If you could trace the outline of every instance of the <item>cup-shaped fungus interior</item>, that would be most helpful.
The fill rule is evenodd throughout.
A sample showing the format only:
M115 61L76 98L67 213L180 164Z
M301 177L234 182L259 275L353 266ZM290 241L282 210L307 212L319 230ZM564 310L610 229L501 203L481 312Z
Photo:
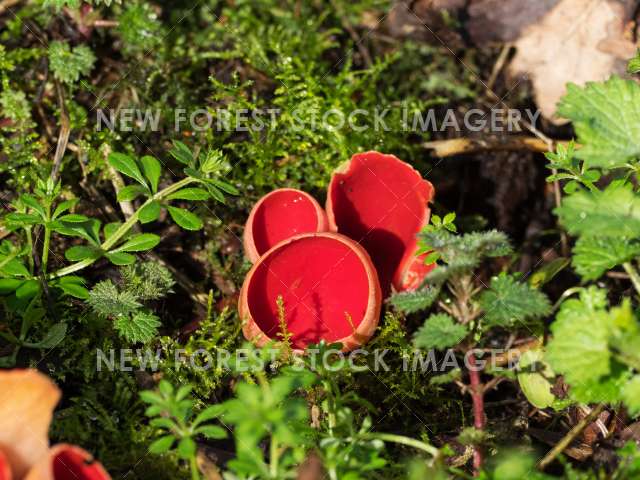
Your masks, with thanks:
M366 269L362 259L346 242L331 237L311 236L293 240L273 250L261 260L249 282L247 295L250 315L265 335L281 341L281 330L280 322L283 314L294 349L304 349L308 344L317 343L323 339L330 343L352 335L368 313L370 298L370 274L376 275L373 268ZM279 309L279 302L283 308Z
M72 447L61 448L52 460L53 476L54 480L110 480L110 477L99 462L95 461L85 452L81 449Z
M325 227L319 228L324 213L319 205L305 193L294 189L282 189L269 193L257 207L253 215L252 222L253 240L258 254L262 255L272 247L281 241L301 233L315 232Z
M334 223L333 228L361 244L369 253L377 270L382 290L385 295L389 293L392 281L397 284L407 262L412 261L417 245L416 235L428 221L429 210L427 205L433 195L433 186L421 177L419 173L410 166L393 156L372 152L354 155L345 170L334 173L329 189L330 199L327 203L329 221Z

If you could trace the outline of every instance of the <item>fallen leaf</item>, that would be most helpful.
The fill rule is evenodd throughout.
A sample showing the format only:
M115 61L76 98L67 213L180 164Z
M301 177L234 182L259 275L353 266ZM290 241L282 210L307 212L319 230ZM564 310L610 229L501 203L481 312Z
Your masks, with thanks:
M607 79L614 73L624 73L627 59L634 55L636 47L625 35L627 23L630 19L636 2L629 0L562 0L537 22L526 28L515 43L517 53L510 66L511 74L531 78L538 107L544 116L557 124L566 123L566 120L555 117L557 103L566 92L566 84L570 82L582 85L589 81L601 81Z

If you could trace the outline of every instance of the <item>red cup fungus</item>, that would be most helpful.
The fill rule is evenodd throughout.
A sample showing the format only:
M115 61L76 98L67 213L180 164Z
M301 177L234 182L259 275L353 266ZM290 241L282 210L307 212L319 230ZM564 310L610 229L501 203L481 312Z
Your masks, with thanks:
M47 455L30 471L25 480L111 480L110 476L99 462L95 461L91 455L83 449L76 446L65 444L59 444L50 449Z
M244 229L243 240L245 255L253 264L268 250L281 241L301 233L328 231L328 224L326 214L318 202L308 193L293 188L283 188L272 191L260 199L252 209Z
M300 352L310 344L324 340L329 343L342 342L343 350L348 351L360 346L372 336L379 320L382 296L376 271L367 252L354 241L338 233L323 232L302 234L280 242L263 255L247 274L240 293L239 312L244 325L243 330L245 337L260 347L272 340L282 340L281 320L283 316L293 349Z
M424 256L417 256L417 233L429 223L430 210L428 206L434 195L434 189L431 183L421 177L420 173L411 166L392 155L372 151L355 155L334 172L329 187L326 204L326 210L331 231L336 231L353 239L362 245L371 256L377 270L383 292L386 297L392 286L397 290L416 289L420 284L433 265L424 265Z

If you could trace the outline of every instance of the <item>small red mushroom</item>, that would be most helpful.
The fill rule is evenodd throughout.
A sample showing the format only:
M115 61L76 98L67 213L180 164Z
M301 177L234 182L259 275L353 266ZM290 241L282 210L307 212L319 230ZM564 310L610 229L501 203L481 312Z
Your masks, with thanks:
M421 177L420 173L411 166L392 155L372 151L355 155L334 172L329 186L326 207L330 230L339 232L362 244L369 253L377 270L381 286L386 297L392 286L397 290L415 289L433 266L424 264L424 256L417 256L418 248L416 234L429 223L430 210L428 204L434 197L434 189L431 183Z
M244 323L243 331L246 338L259 346L263 346L271 340L281 340L280 314L278 304L281 298L287 330L292 335L290 339L293 349L301 351L310 344L324 340L329 343L340 342L346 352L364 344L373 334L379 320L382 296L376 271L367 252L354 241L340 234L327 232L302 234L283 241L264 254L248 273L241 290L239 302L239 314Z
M272 191L260 199L252 209L244 229L243 240L245 255L253 264L267 251L281 241L301 233L328 231L328 224L326 214L318 202L309 194L300 190L289 188L283 188Z

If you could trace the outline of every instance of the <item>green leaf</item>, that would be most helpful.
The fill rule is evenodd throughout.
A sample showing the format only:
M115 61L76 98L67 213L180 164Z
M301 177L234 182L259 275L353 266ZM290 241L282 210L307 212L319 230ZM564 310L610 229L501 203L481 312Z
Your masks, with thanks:
M161 454L166 452L171 448L175 441L175 438L171 435L166 435L153 442L149 447L148 451L153 454Z
M223 439L227 437L227 431L223 428L218 426L212 425L206 425L200 427L196 429L196 433L204 435L207 439Z
M143 186L147 187L146 181L142 175L135 160L129 156L122 153L113 152L109 154L108 161L111 166L121 173L135 180Z
M640 102L640 87L636 82L614 77L605 82L589 82L584 88L571 83L567 87L567 93L558 106L558 114L572 121L577 135L578 141L582 146L575 154L577 158L584 160L588 168L599 167L608 169L622 167L628 162L637 158L640 153L640 112L636 107Z
M211 185L212 185L226 193L232 195L239 195L237 188L227 182L218 179L210 178L205 181Z
M15 292L17 298L23 299L32 298L40 292L41 286L39 281L34 279L35 280L28 280L20 285Z
M583 236L578 239L573 250L573 258L572 263L578 274L585 280L596 280L609 270L640 255L640 243L632 242L625 238L617 237Z
M193 421L193 425L197 426L204 422L218 417L224 413L224 406L220 404L216 404L208 407L199 413Z
M149 233L145 233L139 234L133 236L123 244L110 253L125 252L137 252L149 250L157 246L160 241L160 237L158 235Z
M414 344L419 348L432 349L430 348L443 349L457 345L465 338L468 333L467 328L463 325L458 323L450 316L446 314L433 314L427 318L424 324L416 333L414 337Z
M27 277L31 276L28 270L20 260L13 258L3 265L0 270L4 275L13 276L18 276Z
M33 209L39 214L41 218L46 219L46 214L45 209L33 196L25 194L25 195L20 196L20 201Z
M168 153L181 163L188 165L193 165L194 161L193 155L190 150L185 144L181 142L176 140L174 143L173 148Z
M58 323L51 327L43 339L40 342L33 344L28 345L35 348L48 349L55 348L64 338L66 334L67 330L67 325L64 323Z
M95 247L89 246L72 246L65 251L65 258L70 261L80 261L89 258L99 258L103 252L101 250Z
M396 293L390 298L389 303L399 310L405 313L412 313L429 308L437 298L440 292L440 287L428 286L419 290L413 291Z
M168 206L167 208L173 220L181 227L187 230L198 230L203 227L203 223L201 219L197 216L188 210L171 206Z
M517 378L521 388L530 403L536 407L542 409L552 406L556 400L556 398L551 391L553 385L551 381L556 376L551 369L544 361L544 356L542 350L529 350L520 357L518 364L518 371Z
M118 317L114 322L114 326L121 336L131 342L135 343L139 342L144 343L148 342L156 336L158 328L161 324L158 317L152 314L143 312L139 312L132 315L131 317L125 316Z
M159 202L154 200L141 208L139 212L139 219L142 224L150 223L158 219L160 215L161 211L161 207Z
M105 254L105 255L109 261L115 265L121 266L125 265L129 265L135 262L136 258L135 256L128 253L120 252L109 252Z
M630 379L623 388L621 393L622 399L632 417L637 417L640 413L640 375L636 375Z
M25 281L24 280L7 278L2 278L0 281L0 295L6 295L12 293L18 289Z
M601 192L580 191L563 199L561 206L554 211L559 217L561 222L572 235L592 235L596 232L598 236L607 236L633 238L640 237L640 197L633 192L632 186L618 181L610 184Z
M479 298L479 303L484 311L484 324L489 327L497 326L508 327L543 317L549 314L551 310L550 302L546 296L526 283L518 282L512 275L502 274L492 279L489 289L482 292Z
M62 82L69 84L73 83L79 80L80 76L88 74L91 70L96 60L95 55L89 47L83 44L76 46L72 50L67 42L59 41L52 41L49 45L48 51L49 61L49 65L54 77ZM74 3L78 3L74 0Z
M208 199L210 195L206 190L199 188L184 188L167 196L167 200L204 200Z
M151 156L143 156L140 160L142 167L144 175L149 182L151 186L153 193L156 193L158 188L159 179L161 175L161 166L159 161L155 158Z
M13 213L7 214L5 218L9 223L18 226L27 226L37 224L41 222L41 218L37 215L33 214Z
M67 214L58 218L59 221L69 223L84 223L89 221L90 220L88 216L77 214Z
M528 282L530 286L537 289L546 284L569 265L570 261L569 259L563 257L559 257L547 263L533 273L530 277Z
M72 283L59 283L57 286L67 294L73 297L85 300L90 296L89 292L86 288L81 285Z
M131 201L147 192L147 189L141 185L134 184L130 185L124 187L118 191L117 196L117 200L120 202L127 201Z
M548 343L546 358L554 372L564 375L570 386L595 381L607 375L611 372L610 358L611 354L608 343L612 328L610 316L607 311L602 309L601 299L593 294L598 291L592 289L581 292L581 299L571 299L564 302L551 329L553 337Z
M79 199L70 199L59 203L55 209L53 214L52 217L55 221L58 217L78 203Z
M137 300L134 294L126 290L120 292L111 280L104 280L96 284L90 292L87 302L99 316L106 318L110 317L127 316L136 311L142 306Z
M627 72L630 74L635 74L640 72L640 50L638 50L635 57L628 62L627 68Z
M179 441L177 452L180 457L184 459L189 459L195 456L197 447L195 442L192 438L188 437L184 437Z

